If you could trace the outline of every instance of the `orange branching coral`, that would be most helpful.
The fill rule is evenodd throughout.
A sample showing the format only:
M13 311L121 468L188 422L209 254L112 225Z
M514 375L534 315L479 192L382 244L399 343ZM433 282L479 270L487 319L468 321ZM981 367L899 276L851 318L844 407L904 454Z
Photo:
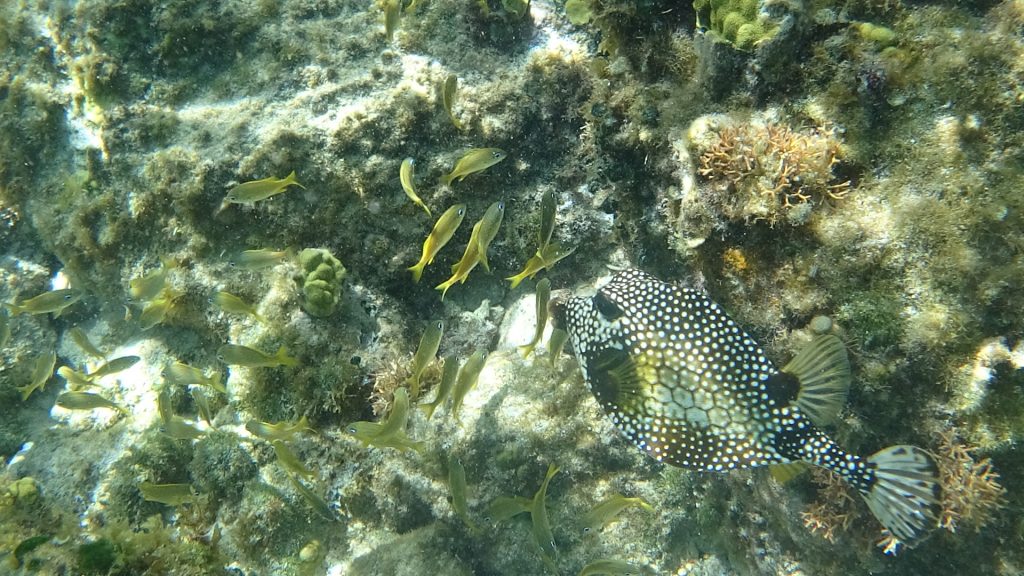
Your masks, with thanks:
M830 542L835 543L840 534L845 533L860 515L860 511L855 504L855 499L846 483L835 474L822 468L814 467L812 471L812 479L820 488L817 501L806 510L800 514L804 524L811 532L824 538Z
M699 166L698 171L701 175L713 180L722 180L737 184L752 175L758 166L758 155L754 137L749 126L743 125L738 126L726 125L719 130L717 140L713 141L709 147L701 151L699 158Z
M977 531L989 521L994 513L1002 507L1005 490L999 482L999 474L993 469L990 459L986 458L976 460L973 455L974 449L964 444L959 438L955 429L950 429L938 433L938 447L937 462L942 483L942 508L939 525L951 532L955 532L959 526L971 526Z
M838 181L832 170L840 159L840 144L832 134L822 131L798 132L783 124L768 123L763 125L753 124L735 124L722 126L711 140L698 151L698 173L706 178L735 190L748 189L770 203L768 211L818 200L843 198L850 190L850 181Z

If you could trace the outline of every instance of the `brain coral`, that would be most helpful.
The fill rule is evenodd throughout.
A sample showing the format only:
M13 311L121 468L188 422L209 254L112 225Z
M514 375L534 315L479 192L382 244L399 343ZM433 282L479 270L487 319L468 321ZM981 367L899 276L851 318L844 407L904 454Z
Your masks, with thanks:
M694 0L694 8L697 13L697 26L707 26L712 34L730 43L740 50L751 50L761 41L771 38L778 30L778 26L769 20L767 15L762 14L759 8L760 0Z

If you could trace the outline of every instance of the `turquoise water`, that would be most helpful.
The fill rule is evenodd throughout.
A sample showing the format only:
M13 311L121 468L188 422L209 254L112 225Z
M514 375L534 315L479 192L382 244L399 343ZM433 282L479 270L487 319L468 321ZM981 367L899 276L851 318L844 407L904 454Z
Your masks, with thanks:
M0 314L0 574L576 574L607 558L655 574L1017 574L1022 561L1018 441L1024 428L1021 247L1024 8L1019 1L977 3L817 2L794 4L729 2L420 0L411 5L315 0L261 1L42 0L6 3L0 12L0 301L13 305ZM834 334L849 355L852 385L827 435L852 453L868 455L896 443L920 446L935 459L943 489L929 535L913 547L894 546L857 493L821 469L787 479L763 466L713 474L657 463L620 434L586 386L571 346L552 351L551 325L537 333L538 285L546 278L556 299L584 292L626 267L705 293L781 367L820 334ZM617 495L641 499L605 521L587 525L588 512ZM448 371L454 399L426 412ZM479 377L444 367L478 359ZM408 269L437 250L418 283ZM408 411L393 408L396 388L411 397ZM413 159L408 191L399 173L406 158ZM436 345L423 335L440 322L445 327ZM501 201L502 219L483 215ZM519 348L537 338L530 357Z

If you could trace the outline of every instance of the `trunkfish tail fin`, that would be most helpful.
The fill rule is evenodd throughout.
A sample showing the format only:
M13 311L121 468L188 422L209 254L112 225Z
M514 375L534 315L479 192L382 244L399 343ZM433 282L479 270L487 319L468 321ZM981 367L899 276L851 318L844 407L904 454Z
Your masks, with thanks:
M937 467L932 457L924 450L913 446L897 445L882 450L867 458L868 468L873 470L874 481L868 490L861 492L871 511L884 527L903 543L912 546L938 524L940 482Z

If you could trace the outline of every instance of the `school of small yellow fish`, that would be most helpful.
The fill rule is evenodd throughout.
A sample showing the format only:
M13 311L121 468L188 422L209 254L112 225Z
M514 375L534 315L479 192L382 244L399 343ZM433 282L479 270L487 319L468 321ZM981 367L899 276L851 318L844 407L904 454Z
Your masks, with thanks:
M67 335L83 354L100 362L97 367L60 365L56 351L43 351L34 358L26 384L18 387L23 402L42 390L55 374L63 379L66 390L57 395L53 405L64 410L87 412L107 409L122 418L132 418L131 408L112 401L119 389L104 384L103 378L128 370L142 359L138 355L112 358L92 341L81 325L68 328ZM197 441L216 427L214 405L222 410L229 405L226 380L220 370L201 369L176 360L162 370L163 382L156 384L160 432L175 440ZM386 416L380 421L355 421L345 428L354 439L366 446L424 453L428 446L407 434L411 400L423 397L420 378L437 359L445 326L440 320L427 326L412 360L407 381L393 393ZM268 444L295 491L318 516L330 521L340 520L340 512L319 494L316 471L310 470L291 446L304 434L315 433L304 416L294 421L266 422L250 419L243 427L254 439ZM182 264L169 256L152 269L140 273L128 282L125 319L136 322L143 332L166 322L185 293L172 281ZM440 361L442 375L431 401L418 404L428 421L441 406L450 403L450 415L456 422L467 394L474 388L488 358L487 350L479 348L463 362L453 354ZM505 211L504 201L493 202L473 227L461 258L451 266L451 278L436 286L442 300L453 285L465 283L477 265L491 273L488 251L492 242L498 237ZM550 243L555 223L555 198L550 191L542 196L537 251L521 273L507 278L513 288L572 253ZM424 239L420 261L408 268L417 284L426 269L458 231L467 213L467 204L456 203L444 210ZM216 349L216 358L228 367L295 368L301 364L283 345L273 352L230 341ZM235 205L252 206L286 192L290 187L305 188L294 171L282 178L272 176L236 184L227 191L219 210ZM85 296L79 289L61 288L4 304L12 318L22 314L52 314L55 319ZM471 148L456 160L450 171L437 179L446 188L507 159L506 151L495 148ZM195 504L201 496L190 483L162 484L142 480L137 487L142 499L175 507ZM557 469L553 465L538 492L521 511L530 511L544 562L553 566L554 545L544 503L547 486ZM228 257L229 266L258 273L298 259L295 250L249 249ZM453 458L450 463L448 480L453 511L475 535L478 531L467 503L467 471ZM214 291L208 299L211 310L268 325L270 321L245 299L225 290ZM408 199L432 218L433 212L417 191L414 157L401 162L398 180ZM543 279L537 297L538 320L533 340L523 348L527 356L539 343L545 328L549 280ZM448 74L440 88L444 112L457 130L466 129L452 110L459 78ZM192 399L199 420L190 420L173 412L171 396L177 390L185 390ZM390 38L400 18L396 2L385 3L386 32ZM0 345L6 344L11 333L9 316L0 309ZM554 335L559 349L550 351L552 366L565 341L563 332ZM510 516L498 511L496 521ZM618 511L603 515L610 519Z
M899 445L864 458L844 452L817 428L838 413L849 385L849 367L832 341L777 371L754 342L703 295L680 290L637 271L627 271L590 297L553 298L551 280L545 276L535 284L535 334L518 348L526 359L540 346L550 317L552 330L547 347L552 368L568 341L596 400L630 441L655 459L691 469L720 470L803 461L835 471L855 487L887 530L909 545L921 539L934 524L938 485L933 460L921 449ZM454 355L438 358L446 326L438 319L426 325L408 368L408 377L394 392L380 421L356 421L345 426L346 433L363 446L421 455L433 448L409 434L410 413L417 405L428 422L447 404L449 418L460 423L460 411L488 361L488 349L480 347L464 360ZM22 402L45 390L55 374L63 381L54 405L69 411L108 411L122 419L132 417L132 409L109 398L117 389L104 385L103 379L128 370L143 359L134 355L111 358L78 326L71 326L66 335L96 366L62 364L55 350L40 350L23 372L28 375L18 389ZM164 368L162 382L156 384L160 430L170 438L194 442L216 428L217 412L231 406L223 372L175 361ZM445 474L453 514L473 538L481 533L480 519L498 523L529 512L533 540L545 566L558 573L557 547L546 505L547 491L560 469L551 463L534 495L498 497L478 517L470 507L467 494L470 478L458 457L448 447ZM330 522L342 520L345 507L324 497L318 470L311 469L294 448L303 435L316 434L304 415L294 420L268 422L250 419L243 425L251 440L268 448L296 491L316 515ZM425 230L420 259L407 267L414 285L456 235L469 211L465 202L433 207L415 173L417 160L409 156L401 162L397 182L408 199L434 223ZM170 258L129 280L126 313L144 332L164 323L185 295L172 281L182 265ZM477 266L491 274L488 251L499 236L507 204L499 199L477 216L460 258L450 265L450 277L434 287L443 301L451 288L465 283ZM505 278L511 291L572 254L575 249L552 242L558 208L555 194L548 189L540 199L535 250L519 272ZM62 288L10 301L0 313L0 346L6 345L19 315L52 314L55 319L85 296L75 288ZM216 349L216 359L230 368L298 369L303 361L283 345L267 351L239 342L225 342ZM267 201L293 188L304 189L295 170L282 178L271 176L236 184L227 191L219 210ZM495 147L469 148L436 183L447 189L508 159L508 153ZM582 532L598 532L629 507L650 514L655 508L642 498L617 494L596 502L582 517ZM174 507L194 505L203 496L189 483L158 484L147 480L137 484L142 499ZM256 304L223 289L207 291L210 312L271 326ZM257 273L297 260L295 251L259 248L228 255L229 265ZM579 575L651 573L649 568L614 559L598 559L584 566ZM439 87L443 109L456 131L469 130L453 110L459 79L450 73ZM387 0L382 4L385 35L391 40L404 14L399 1ZM171 393L187 390L199 414L195 422L173 412ZM425 375L432 366L440 376L425 389Z

